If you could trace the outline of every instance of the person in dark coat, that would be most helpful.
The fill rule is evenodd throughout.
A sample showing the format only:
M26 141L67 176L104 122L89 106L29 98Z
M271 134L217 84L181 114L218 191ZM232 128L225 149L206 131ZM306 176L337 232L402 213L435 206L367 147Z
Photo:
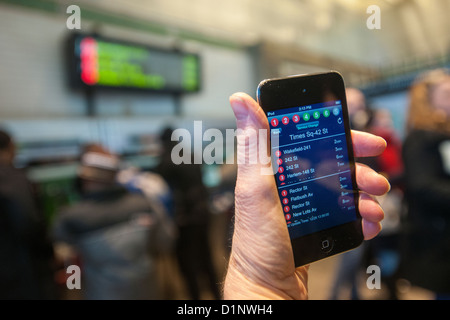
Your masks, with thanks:
M119 158L100 145L87 146L82 156L78 173L83 199L79 202L60 211L54 223L54 237L56 242L70 245L79 256L74 263L80 263L81 275L81 288L82 298L92 300L143 300L161 298L156 263L159 248L165 248L172 238L164 224L164 217L158 212L158 208L141 193L131 192L117 182L116 177L120 167Z
M161 140L163 147L161 159L155 171L165 179L172 191L174 217L178 233L178 238L176 242L176 254L181 272L186 282L190 298L196 300L201 299L201 289L206 288L214 299L220 299L219 285L212 257L209 237L210 215L208 192L203 182L200 164L183 164L175 165L171 158L172 149L176 143L171 141L172 129L167 127L161 134Z
M405 193L408 209L406 224L406 236L404 246L403 270L407 279L414 285L422 287L434 292L439 296L445 296L450 299L450 153L450 73L446 70L434 70L420 76L411 88L407 136L403 145L403 156L405 168Z
M53 280L53 249L47 231L44 216L38 209L36 198L31 183L23 171L14 167L13 162L15 155L15 145L11 137L6 131L0 130L0 299L57 299L56 286Z

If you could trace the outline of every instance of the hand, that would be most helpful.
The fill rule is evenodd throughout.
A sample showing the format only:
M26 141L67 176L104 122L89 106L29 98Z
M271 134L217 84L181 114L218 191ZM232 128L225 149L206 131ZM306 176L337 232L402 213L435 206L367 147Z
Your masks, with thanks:
M289 236L273 175L265 175L261 174L264 164L240 163L239 158L247 156L239 152L243 143L248 154L257 153L259 149L258 143L253 143L246 139L240 139L238 135L238 172L235 193L235 225L230 259L224 285L224 299L307 299L307 276L308 266L295 268ZM380 221L385 217L383 211L373 196L382 195L389 191L390 185L386 179L368 167L361 164L356 164L356 178L360 193L359 211L363 219L363 232L366 240L375 237L381 229ZM244 134L250 130L269 129L267 118L263 111L254 99L244 93L236 93L230 97L230 103L236 118L237 128L243 130ZM376 156L382 153L386 146L385 140L377 136L362 132L352 131L352 138L355 156L360 157Z

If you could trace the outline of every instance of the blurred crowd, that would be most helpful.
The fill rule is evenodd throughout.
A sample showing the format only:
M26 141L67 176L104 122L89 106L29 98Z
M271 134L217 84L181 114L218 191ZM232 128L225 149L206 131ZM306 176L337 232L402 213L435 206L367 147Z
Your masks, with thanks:
M382 137L387 141L387 147L381 156L356 160L383 174L390 181L391 189L387 194L377 199L385 212L381 233L374 239L366 242L358 249L342 254L330 295L330 299L340 299L343 289L350 290L350 299L361 299L360 284L358 274L369 265L374 264L380 267L382 280L387 291L385 299L399 299L398 280L406 281L409 286L413 285L430 291L438 299L450 299L450 276L446 273L450 266L450 172L449 168L450 162L450 72L445 69L435 69L420 74L409 89L409 105L407 109L405 135L401 140L393 123L392 116L388 109L374 108L367 104L363 92L355 88L348 88L346 93L352 129L373 133Z
M172 129L168 128L160 134L161 152L158 164L151 171L125 165L120 156L98 143L85 144L80 155L75 185L80 198L76 203L60 208L51 226L45 222L33 184L27 178L26 170L14 167L16 147L13 137L6 131L0 132L0 299L67 299L67 283L81 282L80 299L175 299L180 297L173 293L174 270L178 270L188 299L202 299L206 290L210 299L221 299L220 284L223 279L213 256L211 233L211 194L204 182L201 165L193 164L175 165L171 160L171 151L175 143L171 139ZM367 159L356 159L385 175L391 183L391 191L378 199L385 211L382 231L378 237L365 243L357 249L341 255L329 299L340 299L344 287L351 287L351 299L360 299L357 275L363 266L374 264L380 266L383 281L389 292L388 299L398 299L397 283L400 278L434 292L437 298L450 298L450 159L450 72L439 69L421 74L410 88L406 135L403 139L399 137L388 110L370 107L360 89L347 88L347 99L352 129L370 132L383 137L387 142L387 148L381 156ZM224 196L225 205L220 209L226 217L225 252L229 249L232 230L233 200ZM233 194L236 167L225 167L221 190L228 196ZM76 273L66 272L71 265L79 266L81 272L78 280Z
M168 128L161 133L160 140L162 150L158 165L151 170L145 170L128 164L119 156L97 142L84 145L81 151L77 173L73 183L79 196L77 202L60 207L50 226L45 220L35 187L27 177L26 170L14 168L15 144L10 134L0 130L0 182L1 228L0 299L87 299L91 300L134 299L221 299L218 270L214 265L210 244L210 196L204 182L200 165L174 165L170 158L173 145L171 138L172 129Z

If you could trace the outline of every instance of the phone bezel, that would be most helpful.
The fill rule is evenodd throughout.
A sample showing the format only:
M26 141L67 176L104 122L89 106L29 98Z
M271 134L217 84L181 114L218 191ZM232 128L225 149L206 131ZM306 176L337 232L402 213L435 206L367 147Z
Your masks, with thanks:
M356 184L355 165L345 90L345 85L342 76L337 71L291 76L283 78L264 79L258 86L257 93L257 101L266 114L270 111L317 103L324 101L324 94L331 93L334 100L341 100L349 163L351 172L353 192L357 217L355 221L343 224L291 240L295 263L296 267L308 264L358 247L363 242L362 221L358 208L359 198L359 192Z

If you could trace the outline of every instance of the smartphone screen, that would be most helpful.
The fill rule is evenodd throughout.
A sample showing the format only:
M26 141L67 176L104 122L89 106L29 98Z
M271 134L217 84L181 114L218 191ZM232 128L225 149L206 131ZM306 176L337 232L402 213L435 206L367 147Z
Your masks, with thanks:
M277 163L276 181L286 221L291 238L296 238L352 221L357 218L352 191L351 177L342 110L342 103L339 99L274 111L267 113L272 135L278 135L279 145L272 145L272 161Z
M343 81L338 74L332 73L281 79L269 80L262 85L258 91L258 99L267 116L270 128L272 161L277 188L287 226L293 247L296 264L300 265L351 249L360 244L362 240L361 220L357 206L358 194L355 178L353 154ZM297 256L295 251L301 252L301 257Z

